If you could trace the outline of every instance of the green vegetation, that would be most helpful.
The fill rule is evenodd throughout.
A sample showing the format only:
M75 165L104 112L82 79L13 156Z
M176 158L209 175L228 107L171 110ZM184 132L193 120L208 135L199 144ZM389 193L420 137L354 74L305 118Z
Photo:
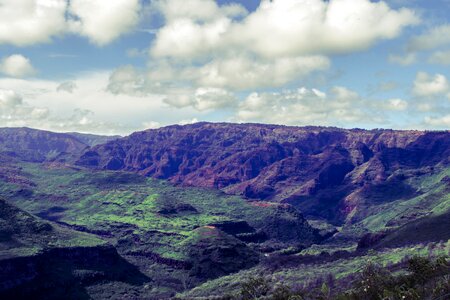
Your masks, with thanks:
M430 257L450 256L450 241L443 243L431 243L427 245L419 244L413 247L406 247L391 249L386 249L378 252L370 251L363 255L353 255L349 257L336 257L330 261L320 258L313 261L301 260L295 262L294 256L285 258L281 257L270 256L259 265L253 268L234 274L209 281L185 293L177 295L181 299L191 299L228 295L234 299L239 299L242 292L242 287L241 283L250 282L255 278L263 278L257 281L264 282L269 286L272 293L281 285L290 289L296 296L309 294L311 296L302 299L323 299L321 291L322 284L326 283L335 296L353 288L352 283L357 283L360 277L359 273L363 272L368 264L375 265L388 270L394 275L406 274L406 261L415 256ZM369 299L368 298L345 298L343 299ZM449 273L442 278L448 278ZM273 299L263 297L259 299ZM336 299L334 297L324 299ZM287 260L289 264L285 264Z
M39 220L38 224L51 224L52 230L38 234L33 231L14 239L21 244L10 242L2 243L0 257L37 255L45 248L83 247L100 246L111 243L128 263L136 267L152 281L141 286L127 283L96 283L86 288L86 293L103 298L113 291L125 291L137 297L144 295L149 298L163 299L171 297L177 292L179 298L190 299L228 295L229 299L334 299L339 296L343 299L365 299L360 288L352 283L373 269L396 282L413 271L407 269L407 261L415 255L434 257L449 254L450 246L442 237L447 236L450 207L449 188L445 180L450 176L450 169L436 170L427 175L407 179L409 184L415 191L411 198L388 202L381 201L367 206L367 212L354 214L353 219L339 227L340 232L325 243L313 245L283 238L282 234L301 235L288 230L302 226L296 215L280 204L251 203L238 196L230 196L216 190L175 186L167 182L124 172L96 171L27 163L22 163L6 168L0 182L0 195L24 210L59 224ZM228 222L244 221L257 232L262 231L272 233L271 240L262 243L244 242L212 225ZM378 252L357 251L357 240L366 232L386 232L386 237L372 247ZM422 290L432 293L436 290L445 290L446 274L435 276L436 282L408 282L408 290ZM387 286L380 278L372 277L383 289L376 291L392 295L392 300L400 295L395 286ZM332 232L336 228L321 219L313 222L320 230ZM76 276L97 276L79 271ZM9 233L5 232L0 237L4 242ZM23 217L38 220L30 215ZM36 228L28 224L25 228ZM10 228L3 223L2 228Z
M154 279L150 293L154 297L164 297L200 283L205 279L188 268L186 264L197 264L196 259L209 257L202 248L210 249L220 257L211 259L209 268L214 269L219 262L222 266L220 271L208 273L213 277L221 276L248 266L253 266L258 260L258 254L247 248L244 243L231 236L223 235L221 247L216 247L214 241L209 243L197 240L199 230L208 225L228 221L245 221L251 226L257 229L267 224L266 219L273 219L274 214L289 218L289 212L277 213L277 205L269 206L261 206L253 205L240 197L227 195L219 191L194 188L177 187L163 181L123 172L111 172L83 170L46 166L29 163L22 163L11 174L11 178L23 177L27 184L18 184L12 181L0 180L1 193L17 206L43 218L57 222L62 225L61 230L66 227L87 232L76 238L65 239L67 244L80 244L89 242L90 233L98 236L112 243L123 257L133 264L139 266L141 272ZM226 267L233 259L226 256L239 247L238 255L253 259L237 260Z

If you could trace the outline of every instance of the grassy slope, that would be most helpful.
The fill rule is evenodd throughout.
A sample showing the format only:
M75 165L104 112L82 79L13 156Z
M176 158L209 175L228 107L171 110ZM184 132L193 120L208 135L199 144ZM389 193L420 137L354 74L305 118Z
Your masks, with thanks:
M378 252L370 252L362 256L352 257L348 259L339 259L329 262L319 262L307 264L301 264L295 267L274 269L270 270L260 265L254 268L241 271L241 272L209 281L187 292L178 294L176 298L183 299L205 299L201 297L208 297L228 295L234 296L238 295L241 287L241 283L247 281L249 278L261 276L266 279L274 286L281 284L300 289L305 289L320 288L322 282L327 281L328 278L333 277L336 285L344 289L352 284L355 279L355 273L362 271L369 261L376 262L383 266L394 266L400 264L409 258L415 255L426 256L431 256L450 255L450 242L446 243L437 243L426 245L419 244L415 246L390 249L386 249Z
M74 231L39 219L11 205L0 199L0 260L9 259L13 258L38 254L47 249L58 248L85 247L93 247L106 245L105 241L100 239L93 235L81 232Z
M253 276L263 275L267 279L274 284L281 283L291 286L309 287L315 285L317 280L324 280L331 274L344 285L351 280L353 274L361 270L368 261L372 260L385 265L395 265L414 255L450 255L449 217L450 213L450 188L448 182L450 174L450 168L443 168L431 174L410 179L408 183L416 189L418 196L373 206L369 208L367 218L354 224L344 225L339 234L324 244L316 245L302 251L300 255L317 255L323 252L332 253L341 250L352 251L356 250L357 237L366 232L374 232L388 230L393 231L376 246L379 252L370 252L360 256L339 259L329 262L318 262L270 271L260 266L225 277L210 281L186 293L178 295L180 298L187 299L215 295L239 293L240 283Z
M186 260L183 242L190 237L195 228L223 220L245 220L252 226L258 228L264 223L264 219L274 213L276 206L263 207L252 205L238 196L228 196L219 191L194 188L180 188L163 181L145 178L134 174L113 172L96 172L61 168L44 168L40 165L24 163L20 165L20 171L16 169L10 174L8 182L0 179L0 194L23 209L46 218L74 226L79 229L98 234L115 245L121 255L154 280L148 293L156 297L165 297L175 290L181 290L199 283L197 279L189 278L188 272L181 267L162 264L147 254L155 254L163 259ZM162 209L174 207L178 203L189 204L198 211L173 214L161 214ZM108 291L106 287L97 287L103 290L102 294ZM98 293L94 288L92 294Z
M1 183L0 190L3 195L9 195L17 205L32 213L40 215L44 214L48 218L53 218L72 225L79 225L91 230L101 229L107 231L119 227L133 228L136 233L142 233L154 230L163 233L173 233L182 238L187 237L193 229L219 221L232 220L245 220L252 226L259 227L264 218L272 213L274 208L254 206L237 196L228 196L219 191L194 188L178 188L163 181L145 178L137 175L125 173L83 171L67 169L43 169L39 165L29 164L23 164L22 172L27 174L36 186L32 187L33 195L17 196L17 191L24 188L18 185ZM163 215L159 212L165 208L170 207L179 203L191 204L199 213L187 213ZM164 251L164 255L171 254Z

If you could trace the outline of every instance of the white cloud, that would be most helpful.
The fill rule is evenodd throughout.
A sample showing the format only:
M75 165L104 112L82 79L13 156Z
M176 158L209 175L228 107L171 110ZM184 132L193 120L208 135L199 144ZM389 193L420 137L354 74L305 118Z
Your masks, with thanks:
M430 126L434 128L440 128L447 129L447 131L450 127L450 114L447 114L447 115L440 117L426 117L425 120L425 124Z
M226 90L218 88L204 88L200 87L193 91L188 89L174 90L170 91L164 98L164 102L172 106L179 108L187 107L191 106L197 110L200 111L216 110L222 108L232 108L237 104L237 99L235 95L231 93Z
M357 93L346 88L342 87L335 87L330 91L329 95L316 89L309 89L303 88L274 93L251 93L240 105L236 117L238 121L266 122L278 124L299 125L334 125L345 126L352 123L361 121L371 123L375 122L375 117L368 114L364 111L364 102Z
M65 12L67 4L66 0L22 0L18 1L4 0L0 0L0 44L10 44L18 46L23 46L50 41L52 37L62 34L66 30L65 16Z
M106 1L100 0L71 0L69 10L70 14L75 17L69 20L69 25L72 31L89 38L94 43L101 46L109 43L128 31L136 25L139 19L140 4L139 0L110 0Z
M143 97L152 91L148 88L146 79L144 73L140 72L130 65L126 65L120 67L113 71L109 77L108 85L107 86L107 90L116 95L121 94Z
M234 37L241 44L245 44L257 53L266 56L293 55L305 54L354 52L360 50L367 49L380 39L392 39L399 35L404 27L415 24L419 21L412 11L406 9L396 10L390 9L383 1L375 3L367 0L338 0L327 2L319 0L307 0L269 1L262 1L258 10L232 29Z
M157 32L150 50L153 60L150 67L150 76L151 80L171 82L177 81L196 87L209 87L230 89L234 91L245 91L270 87L279 87L307 76L313 72L328 69L330 61L327 55L353 52L367 49L379 41L398 37L405 27L416 24L420 21L413 11L406 9L392 9L384 2L372 2L368 0L336 0L328 2L320 0L263 0L255 11L249 13L239 5L218 5L214 0L159 0L155 6L165 18L165 23Z
M223 87L239 90L252 89L262 87L278 87L309 74L314 71L327 69L330 64L328 58L321 56L306 56L283 58L279 58L268 61L260 61L244 56L238 56L233 58L219 59L215 59L209 63L197 69L192 70L191 73L198 77L193 80L199 85Z
M22 97L16 93L12 90L8 90L0 89L0 108L2 111L5 110L9 110L21 105L22 103Z
M176 13L172 13L166 9L161 10L166 17L168 23L158 33L152 52L154 56L165 56L183 58L189 58L201 55L207 51L221 50L225 48L235 48L246 49L265 57L294 56L322 53L327 54L352 52L369 48L380 39L391 39L397 37L404 27L418 23L419 19L409 9L394 10L390 8L383 2L374 3L367 0L338 0L327 2L319 0L277 0L273 1L263 0L256 11L250 14L241 21L233 22L222 14L208 10L202 13L201 23L190 13L180 10ZM201 3L208 3L212 6L214 1L208 1L186 0L186 6ZM171 6L180 0L167 0L167 6Z
M201 22L191 15L186 13L181 9L179 14L172 14L163 9L162 13L166 15L167 23L158 33L152 52L154 56L159 57L163 56L180 58L197 57L212 51L220 51L228 48L246 50L264 57L271 57L308 55L321 53L325 54L351 52L367 49L380 39L391 39L397 37L404 27L418 23L420 19L409 9L392 10L384 1L375 3L367 0L338 0L327 2L319 0L263 0L257 10L240 21L233 21L225 16L217 17L218 14L208 10L202 13ZM213 4L212 0L199 1L195 0L186 0L187 5L200 2ZM167 0L168 6L180 0ZM202 51L197 51L202 43Z
M396 98L394 99L390 99L388 100L382 105L384 109L394 111L404 111L408 109L408 102L402 99Z
M442 95L448 92L450 87L447 79L444 75L440 74L436 74L433 76L425 72L417 73L413 88L413 94L419 97L434 97Z
M420 51L433 49L441 46L450 44L450 24L445 24L443 25L437 26L430 29L426 32L411 39L408 44L408 51Z
M65 0L22 0L18 1L8 0L0 0L0 44L11 44L17 46L26 46L50 41L53 37L62 35L71 32L87 37L95 44L102 46L111 42L132 29L139 20L139 13L141 6L139 0L73 0L69 1Z
M450 50L443 50L444 46L450 45L450 24L443 24L438 26L432 27L422 33L411 38L405 48L406 52L402 55L389 55L389 61L391 62L406 66L415 63L417 60L418 53L429 51L435 49L440 49L431 53L428 59L428 63L439 64L450 64Z
M154 81L152 80L142 72L130 65L126 65L114 70L110 75L107 87L108 91L116 95L127 95L135 97L145 97L154 94L159 94L163 99L164 103L176 108L180 108L191 107L199 111L216 110L222 108L233 107L237 99L234 94L222 88L204 87L195 88L187 87L179 87L169 83Z
M177 123L180 125L185 125L198 123L200 121L196 118L192 118L192 119L185 120L181 120L181 121Z
M148 129L156 129L161 127L161 123L153 121L146 121L142 123L142 128L143 130Z
M39 121L44 119L48 116L49 112L47 108L37 107L33 107L26 104L23 100L22 96L12 90L0 89L0 124L6 122L6 125L11 126L11 125L16 126L17 122L18 123L22 124L25 120L33 122L34 121Z
M175 123L188 118L200 117L204 120L208 116L207 112L202 113L191 107L176 109L164 103L162 95L150 94L140 97L123 94L114 94L106 89L109 82L111 71L102 71L104 72L83 73L70 80L76 82L77 88L71 93L57 91L58 87L67 80L56 81L33 79L0 78L0 89L9 91L3 99L0 110L0 127L7 126L25 126L56 131L76 131L103 134L129 134L130 132L143 129L144 123L148 125L152 122L158 122L161 126Z
M219 7L215 1L205 0L161 0L155 2L154 7L162 12L167 21L169 22L180 19L189 19L197 21L208 21L224 17L232 17L245 16L248 12L242 5L235 3L224 5Z
M415 53L407 53L403 55L398 55L390 54L388 58L389 62L399 64L405 66L411 65L417 61L417 54Z
M430 57L428 61L431 63L437 64L450 65L450 50L446 50L448 51L437 51L433 53Z
M174 64L170 61L158 61L150 66L148 78L153 83L158 82L167 84L175 82L181 82L190 86L205 87L213 87L224 88L234 90L249 90L262 88L279 87L300 78L303 78L315 71L325 70L329 67L330 63L329 59L324 56L315 56L283 57L271 60L260 59L243 54L240 54L233 57L217 57L203 64L198 65L194 64Z
M3 59L0 64L0 72L12 77L23 77L31 75L35 73L35 70L32 65L29 59L19 54L15 54L4 58Z

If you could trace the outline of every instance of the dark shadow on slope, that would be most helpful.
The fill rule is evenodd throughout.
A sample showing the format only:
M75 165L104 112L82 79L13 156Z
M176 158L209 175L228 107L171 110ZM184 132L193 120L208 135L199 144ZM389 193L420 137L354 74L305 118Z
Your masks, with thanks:
M42 254L0 261L0 269L6 271L0 273L0 299L91 299L85 290L87 286L103 282L121 282L138 287L151 280L141 273L136 267L120 257L112 246L89 248L70 248L52 249Z
M427 216L409 223L390 233L377 244L374 248L397 247L413 244L442 241L446 241L450 239L450 212L439 215L433 215Z

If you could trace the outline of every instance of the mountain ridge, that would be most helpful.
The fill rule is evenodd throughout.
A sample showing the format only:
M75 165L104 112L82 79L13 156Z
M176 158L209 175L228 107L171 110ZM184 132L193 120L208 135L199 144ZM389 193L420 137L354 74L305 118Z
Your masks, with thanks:
M197 123L183 126L177 125L133 133L129 136L87 149L74 163L79 166L97 169L129 171L161 179L167 179L176 184L221 189L230 194L242 195L250 199L292 203L307 213L330 219L335 215L339 216L333 221L344 222L357 205L352 203L359 193L368 193L369 185L375 186L387 184L386 188L402 187L403 191L395 191L401 197L413 192L401 183L415 174L409 174L420 169L424 173L430 172L436 167L449 165L450 133L446 131L427 132L421 131L370 130L315 127L298 127L257 124ZM341 192L342 196L331 199L325 195L331 189L335 194ZM311 208L310 199L317 202ZM323 205L328 207L328 212L323 212Z

